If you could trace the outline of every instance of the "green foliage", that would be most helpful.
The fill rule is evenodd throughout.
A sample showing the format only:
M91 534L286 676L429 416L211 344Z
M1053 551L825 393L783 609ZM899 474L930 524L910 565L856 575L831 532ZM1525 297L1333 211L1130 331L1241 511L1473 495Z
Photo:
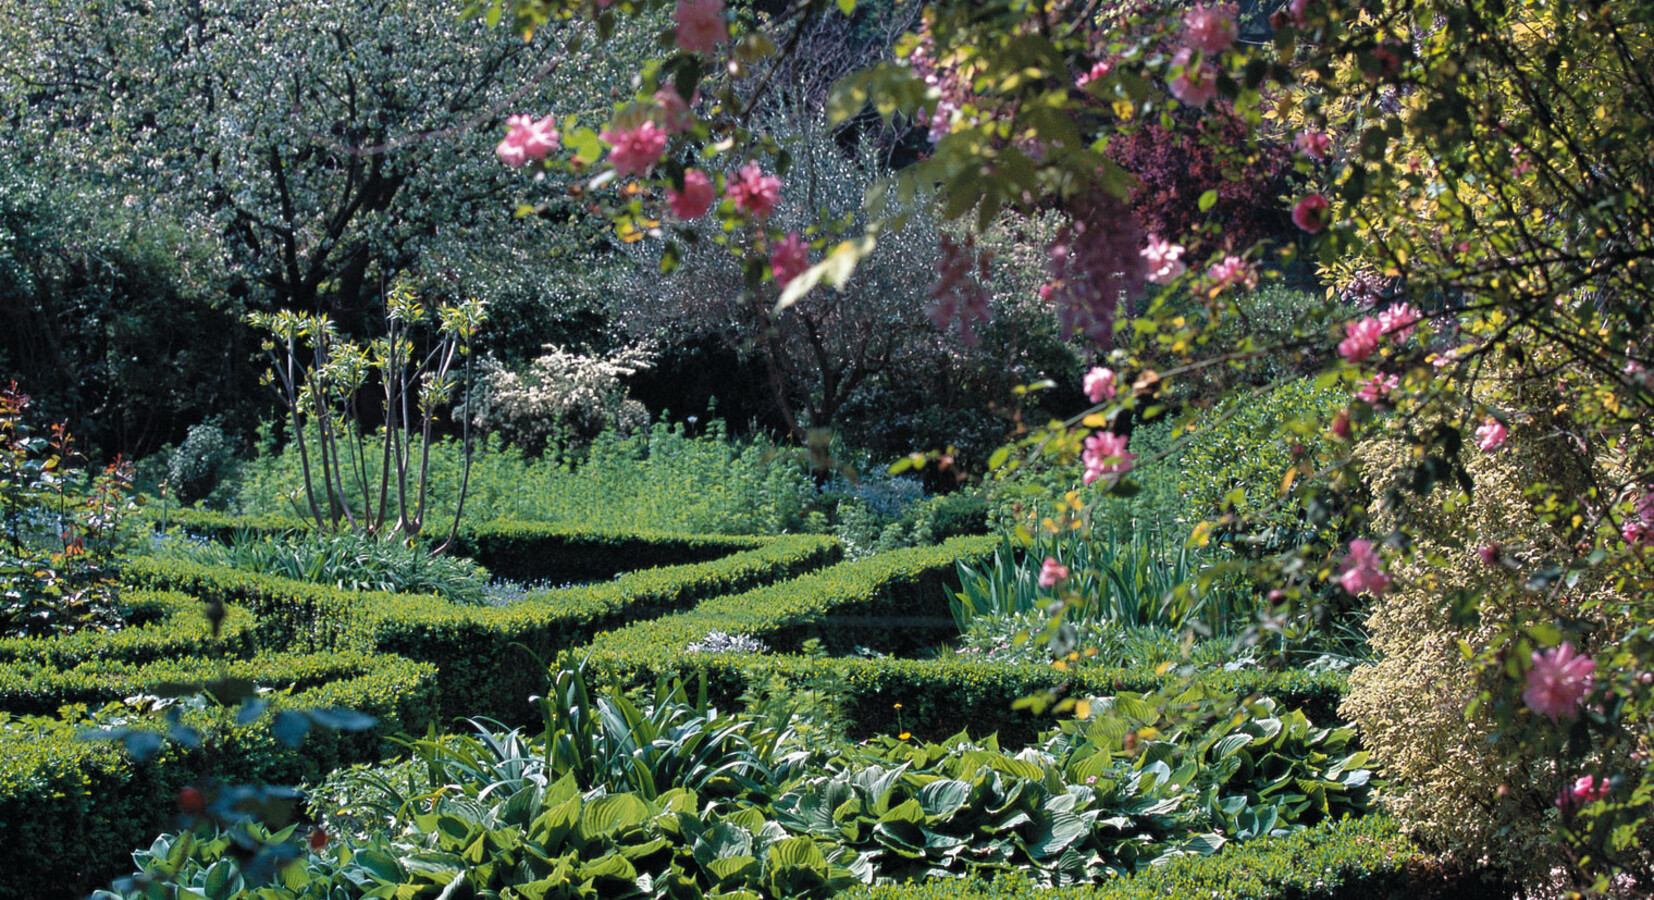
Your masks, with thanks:
M157 541L155 553L161 559L175 559L333 586L350 591L435 594L457 604L478 605L484 602L489 572L467 558L435 554L420 544L377 540L352 533L327 534L308 532L287 536L240 533L227 545L179 540Z
M1027 875L1012 873L991 880L933 880L918 884L856 888L841 895L845 900L1159 900L1163 898L1211 898L1217 900L1332 900L1351 897L1397 900L1418 896L1420 889L1409 870L1425 858L1421 851L1405 838L1393 821L1381 816L1369 816L1354 820L1331 821L1282 837L1229 847L1215 856L1183 856L1130 875L1101 883L1049 890L1037 887Z
M1236 651L1232 639L1224 638L1197 640L1157 627L1120 626L1106 620L1070 621L1064 624L1071 631L1054 649L1050 641L1038 639L1052 623L1046 611L1038 609L1018 614L1006 614L975 618L961 634L954 653L997 663L1048 665L1068 652L1059 653L1055 650L1070 647L1083 649L1089 664L1117 667L1129 666L1152 667L1165 663L1210 668L1232 663Z
M206 500L215 495L222 482L233 473L236 463L233 443L220 426L212 423L204 423L190 427L185 438L167 459L166 482L178 503L186 505Z

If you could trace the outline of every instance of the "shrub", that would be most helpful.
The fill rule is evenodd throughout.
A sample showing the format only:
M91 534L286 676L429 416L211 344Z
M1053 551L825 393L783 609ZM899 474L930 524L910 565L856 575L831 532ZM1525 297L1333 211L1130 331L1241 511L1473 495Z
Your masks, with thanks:
M167 480L179 503L188 505L206 499L215 494L223 481L233 473L236 464L233 442L216 423L203 423L191 427L182 443L172 453L167 461Z

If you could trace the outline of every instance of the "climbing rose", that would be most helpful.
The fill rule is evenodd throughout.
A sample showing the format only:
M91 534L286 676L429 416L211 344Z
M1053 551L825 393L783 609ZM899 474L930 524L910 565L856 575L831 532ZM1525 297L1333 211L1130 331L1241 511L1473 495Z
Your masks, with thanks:
M1193 51L1186 47L1177 51L1172 60L1173 65L1182 71L1169 83L1170 91L1180 101L1194 107L1204 107L1217 93L1216 73L1204 59L1199 65L1192 65Z
M1364 593L1381 594L1388 588L1392 578L1382 569L1383 560L1374 549L1372 542L1364 539L1354 539L1349 544L1349 550L1344 562L1344 570L1339 577L1340 583L1347 592L1353 595Z
M538 121L527 115L514 115L507 118L508 134L496 147L496 153L501 162L513 168L520 168L530 160L543 159L549 152L558 148L560 136L554 125L554 117L548 116Z
M667 134L652 121L647 121L632 129L606 129L600 135L601 140L611 145L608 160L619 176L644 176L659 161L667 142Z
M1421 318L1419 310L1410 304L1400 303L1389 307L1378 315L1383 334L1398 340L1405 340L1411 336L1414 327Z
M1038 582L1039 586L1048 588L1067 580L1070 576L1070 570L1052 557L1047 557L1043 563Z
M1092 403L1099 403L1105 400L1112 400L1117 394L1116 374L1111 370L1104 367L1093 367L1084 377L1083 382L1084 392Z
M776 243L771 252L770 261L776 283L783 288L809 267L808 248L797 231L792 231L782 240Z
M1249 290L1256 289L1258 282L1257 273L1248 261L1241 257L1228 255L1222 261L1211 266L1206 273L1208 278L1215 282L1220 289L1238 285Z
M1477 446L1483 451L1492 451L1502 444L1508 436L1508 430L1505 425L1494 418L1488 417L1481 426L1476 429Z
M1325 214L1330 204L1322 194L1311 194L1301 199L1294 208L1291 214L1292 222L1302 230L1313 234L1325 228Z
M733 202L737 211L759 218L767 217L779 202L781 186L779 178L764 173L756 162L748 162L742 166L726 186L726 193Z
M1216 54L1231 47L1236 39L1237 33L1233 7L1226 4L1213 6L1201 5L1190 10L1184 14L1185 35L1188 46L1199 49L1208 54Z
M1397 376L1378 373L1362 384L1357 394L1358 398L1370 404L1375 404L1386 398L1388 394L1399 386L1399 380Z
M728 40L728 27L724 19L725 0L679 0L674 13L676 24L675 38L678 48L693 53L703 52L710 53L720 44Z
M684 186L682 191L668 189L667 194L668 201L674 214L685 221L698 218L706 213L715 198L716 191L709 176L703 171L696 169L687 169L684 174Z
M1306 131L1298 134L1294 140L1294 147L1306 156L1317 161L1324 161L1331 147L1331 138L1321 131Z
M1358 363L1364 360L1376 349L1382 333L1382 327L1378 319L1371 317L1365 317L1359 320L1346 323L1345 328L1346 338L1338 344L1338 351L1345 360L1351 363Z
M1577 809L1607 796L1611 788L1611 783L1606 779L1600 779L1590 775L1582 775L1571 785L1563 790L1556 801L1556 805L1559 809L1570 810Z
M1187 266L1180 259L1184 252L1184 247L1170 243L1158 237L1150 236L1148 246L1139 252L1147 263L1149 273L1145 278L1150 282L1157 284L1167 284L1187 271Z
M1083 483L1089 485L1103 474L1124 473L1132 469L1136 455L1127 451L1128 438L1109 432L1096 432L1085 439L1082 458L1085 468Z
M1527 674L1523 700L1531 710L1556 722L1564 718L1573 719L1577 714L1577 708L1591 689L1595 663L1589 657L1576 653L1571 643L1565 642L1559 647L1544 651L1534 651L1531 657L1532 667Z
M660 124L668 135L674 135L689 130L694 123L694 117L691 113L688 104L676 88L668 86L660 89L654 94L654 99L660 109Z

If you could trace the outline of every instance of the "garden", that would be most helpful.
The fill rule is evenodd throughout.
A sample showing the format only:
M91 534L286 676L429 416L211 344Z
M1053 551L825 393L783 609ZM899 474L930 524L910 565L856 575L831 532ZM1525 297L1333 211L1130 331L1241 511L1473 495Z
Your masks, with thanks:
M1654 3L1614 0L1563 7L1535 0L530 0L0 1L0 705L0 896L151 900L575 900L1051 900L1646 897L1654 890L1654 155Z

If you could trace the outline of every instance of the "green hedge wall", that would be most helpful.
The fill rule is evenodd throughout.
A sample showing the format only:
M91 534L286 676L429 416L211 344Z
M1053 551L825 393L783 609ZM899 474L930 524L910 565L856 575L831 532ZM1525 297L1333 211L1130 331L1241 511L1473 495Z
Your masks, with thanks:
M114 744L80 739L74 722L32 723L8 719L0 733L0 845L10 848L6 878L0 881L0 897L80 896L128 867L130 849L147 843L175 812L179 787L207 775L235 783L298 784L345 765L379 760L389 748L384 738L401 731L420 733L436 713L435 668L426 664L386 657L347 654L320 660L285 659L262 673L255 662L241 663L235 672L264 685L332 679L275 699L260 721L237 725L233 709L196 711L183 719L203 734L202 744L190 750L172 743L151 759L138 763ZM374 716L377 725L363 733L313 730L296 750L275 742L268 724L279 709L349 708ZM199 679L215 670L156 665L139 671ZM118 689L119 680L112 672L102 686Z
M182 592L123 591L122 601L131 611L128 628L112 633L84 631L62 636L38 638L0 638L0 662L31 661L64 669L94 659L140 663L182 655L220 654L239 657L251 651L257 619L249 610L239 606L228 606L217 641L213 639L202 602Z
M1360 819L1328 822L1293 834L1229 846L1213 857L1189 856L1102 884L1041 890L1019 876L1005 876L993 881L936 879L917 884L855 888L837 895L836 900L1410 900L1420 895L1412 874L1422 855L1400 832L1394 820L1374 815Z

